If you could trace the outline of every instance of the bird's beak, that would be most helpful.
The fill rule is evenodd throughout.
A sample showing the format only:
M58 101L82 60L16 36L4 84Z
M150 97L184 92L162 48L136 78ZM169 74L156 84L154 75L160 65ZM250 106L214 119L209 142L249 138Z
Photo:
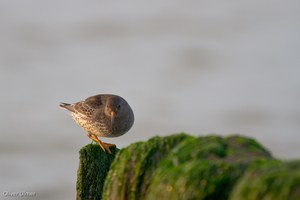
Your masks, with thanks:
M113 127L115 118L115 114L116 115L114 111L113 111L109 114L111 114L111 127Z

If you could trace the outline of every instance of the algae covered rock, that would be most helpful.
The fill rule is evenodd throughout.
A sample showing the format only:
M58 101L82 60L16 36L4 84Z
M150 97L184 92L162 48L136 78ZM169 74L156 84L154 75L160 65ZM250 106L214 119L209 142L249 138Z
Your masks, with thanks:
M80 150L80 163L78 171L77 190L77 199L132 200L152 200L156 199L171 200L220 200L254 200L258 199L267 200L300 200L300 161L285 162L273 158L269 151L253 139L237 135L222 137L214 135L199 137L190 136L184 133L163 137L154 137L145 142L138 142L120 150L114 149L111 155L104 153L98 145L88 145Z
M300 161L285 162L277 160L271 160L265 161L261 161L255 162L250 166L242 177L238 182L232 192L230 200L254 200L258 199L263 200L300 200Z
M247 164L257 159L271 159L270 153L252 139L236 136L224 138L216 136L198 137L198 138L184 134L179 134L166 137L155 137L146 142L141 142L133 144L126 148L119 151L111 167L104 186L103 199L198 199L227 199L232 188L237 180L243 173L246 168Z
M254 140L238 136L233 136L226 138L215 136L209 136L207 137L200 137L183 141L182 143L176 146L164 160L159 165L149 187L148 193L145 199L149 200L154 199L227 199L230 192L235 183L243 173L248 163L258 159L267 159L271 158L270 153L257 143ZM244 150L245 147L252 150L250 151Z
M111 147L112 154L105 153L98 144L88 144L80 150L79 155L80 153L80 158L79 167L77 173L77 183L76 187L77 191L77 200L98 200L102 198L102 191L105 179L109 169L110 165L113 160L116 153L119 150Z
M155 137L151 139L146 142L141 142L135 143L126 148L121 150L116 156L110 171L106 180L104 188L103 199L143 199L147 192L150 182L152 179L153 174L156 170L159 163L161 159L165 158L171 149L182 141L186 139L192 137L185 134L179 134L166 137Z

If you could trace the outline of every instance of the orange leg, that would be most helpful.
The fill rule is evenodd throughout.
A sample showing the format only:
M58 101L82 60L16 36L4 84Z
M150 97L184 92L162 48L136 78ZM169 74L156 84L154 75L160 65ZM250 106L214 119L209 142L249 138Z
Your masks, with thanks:
M88 133L87 136L94 141L99 144L99 145L103 150L105 152L109 152L107 153L112 154L111 150L108 148L112 146L114 147L117 145L113 144L105 143L100 140L99 139L98 137L90 133Z

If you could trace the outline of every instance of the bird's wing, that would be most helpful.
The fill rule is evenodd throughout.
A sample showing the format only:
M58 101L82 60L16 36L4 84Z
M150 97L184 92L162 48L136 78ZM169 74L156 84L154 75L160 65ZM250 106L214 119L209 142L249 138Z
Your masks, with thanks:
M83 101L85 102L85 103L94 108L97 108L103 105L103 103L105 96L103 95L96 95L94 96L89 97Z
M98 112L103 109L102 106L103 106L102 101L102 97L99 95L95 96L93 96L86 99L85 100L74 104L74 108L76 112L78 112L83 115L89 118L93 118L95 116L96 112Z

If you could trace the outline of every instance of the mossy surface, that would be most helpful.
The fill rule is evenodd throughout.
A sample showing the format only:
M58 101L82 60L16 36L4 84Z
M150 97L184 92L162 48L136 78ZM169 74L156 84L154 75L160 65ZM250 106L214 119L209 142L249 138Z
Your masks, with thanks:
M231 136L225 138L213 135L204 137L193 137L182 133L180 134L164 137L155 137L146 142L141 142L133 144L118 153L112 165L104 186L103 199L128 199L132 200L143 199L210 199L226 199L229 195L229 193L237 180L243 173L246 168L247 164L257 159L271 159L270 153L254 140L239 136Z
M109 200L151 200L155 199L172 200L220 200L254 200L258 199L267 200L300 200L300 161L286 162L274 159L269 151L253 139L237 135L233 135L226 137L211 135L203 137L195 137L182 133L164 137L154 137L145 142L138 142L118 151L114 148L112 155L104 153L98 145L88 145L80 151L80 165L78 170L77 193L77 199L100 199Z
M110 165L114 158L118 150L119 149L111 147L112 154L105 153L98 144L88 144L79 151L80 157L79 167L77 173L77 183L76 187L77 191L77 200L100 200L102 197L102 192L105 179L109 169Z
M226 144L227 148L226 149L226 160L236 162L241 162L248 163L249 161L268 158L268 159L272 158L272 157L271 153L255 140L253 139L238 135L230 135L232 136L225 137L224 140Z
M204 199L208 200L227 199L232 188L237 180L243 173L247 164L258 158L263 159L270 159L270 154L263 147L253 140L238 136L232 136L225 138L213 136L201 137L184 141L175 147L165 159L161 161L154 175L147 195L145 199L149 200L154 199ZM251 151L244 150L245 147L250 148Z
M268 200L270 199L275 200L300 200L300 161L285 162L277 160L263 160L265 161L254 162L247 170L244 175L239 181L234 188L230 198L232 200L257 200L255 199Z
M107 177L104 188L103 199L143 199L147 192L152 176L158 165L161 159L165 157L173 147L177 145L182 141L194 137L184 134L179 134L166 137L155 137L151 139L146 142L141 142L135 143L126 148L119 151L114 161L111 166L111 169Z

